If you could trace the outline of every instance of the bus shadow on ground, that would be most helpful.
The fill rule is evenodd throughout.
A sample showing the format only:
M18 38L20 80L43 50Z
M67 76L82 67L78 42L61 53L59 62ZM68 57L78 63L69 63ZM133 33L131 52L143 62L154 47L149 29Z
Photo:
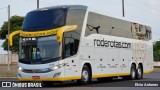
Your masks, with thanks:
M92 80L92 82L88 84L84 85L80 84L75 81L69 81L61 83L55 83L51 86L46 86L49 87L58 88L73 87L123 87L127 86L125 87L129 86L130 82L133 82L137 80L132 80L118 79L116 78L110 81L102 81L104 82L100 81L96 80L97 79ZM143 80L146 79L148 78L143 78Z

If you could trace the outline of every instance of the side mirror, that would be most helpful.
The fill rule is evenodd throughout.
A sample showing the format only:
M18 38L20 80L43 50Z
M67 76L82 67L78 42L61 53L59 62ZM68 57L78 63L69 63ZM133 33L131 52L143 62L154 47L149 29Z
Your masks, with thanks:
M13 36L15 36L15 35L20 33L21 31L22 30L18 30L13 32L9 35L8 39L9 41L9 45L12 46L13 45L13 41L12 40Z
M62 42L63 33L66 32L71 31L77 28L77 25L67 25L69 26L64 26L58 30L57 31L57 42Z

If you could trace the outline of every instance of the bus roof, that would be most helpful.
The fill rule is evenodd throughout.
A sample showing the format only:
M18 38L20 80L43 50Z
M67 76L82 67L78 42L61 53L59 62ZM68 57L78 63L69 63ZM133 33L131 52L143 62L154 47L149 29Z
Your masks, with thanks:
M30 12L40 11L41 10L45 9L49 10L56 9L62 9L60 8L64 9L62 8L71 9L82 9L87 10L87 6L81 5L56 5L58 6L54 6L42 8L31 11Z

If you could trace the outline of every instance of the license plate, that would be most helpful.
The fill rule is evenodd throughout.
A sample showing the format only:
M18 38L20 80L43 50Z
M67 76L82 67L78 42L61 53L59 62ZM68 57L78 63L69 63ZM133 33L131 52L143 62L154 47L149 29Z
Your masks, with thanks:
M40 79L40 76L32 76L32 79Z

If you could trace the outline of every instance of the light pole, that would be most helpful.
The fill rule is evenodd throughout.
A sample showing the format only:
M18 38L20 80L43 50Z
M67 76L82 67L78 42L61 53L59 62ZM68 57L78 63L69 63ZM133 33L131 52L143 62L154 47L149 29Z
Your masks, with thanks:
M9 37L9 34L10 34L10 5L8 5L8 37ZM9 40L8 40L8 71L10 71L10 67L9 66L11 66L9 65L9 61L10 61L10 46L9 46ZM9 38L8 38L9 39Z
M122 12L124 18L125 16L124 5L124 0L122 0Z
M39 9L39 0L37 0L37 9Z

